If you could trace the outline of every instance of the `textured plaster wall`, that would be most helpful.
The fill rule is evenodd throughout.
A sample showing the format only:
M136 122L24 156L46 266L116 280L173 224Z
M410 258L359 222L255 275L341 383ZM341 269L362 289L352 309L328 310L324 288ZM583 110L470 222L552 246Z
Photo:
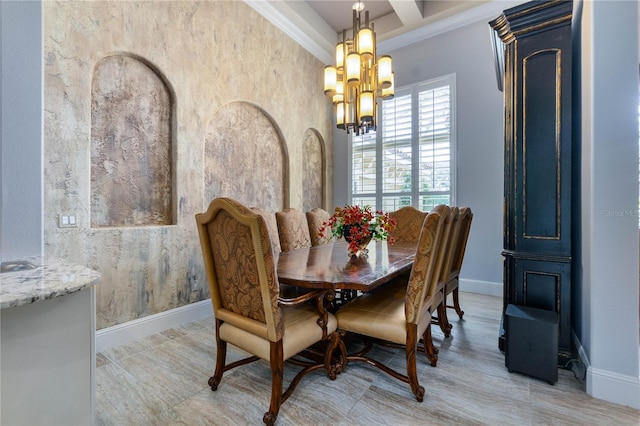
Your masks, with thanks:
M217 190L205 187L207 169L222 166L213 158L205 158L206 134L216 128L215 117L225 107L236 102L253 105L269 117L271 124L263 132L277 131L287 157L282 166L282 205L303 208L304 144L307 129L314 129L330 147L332 140L330 108L322 93L322 63L241 1L122 2L118 1L77 2L49 2L44 2L45 139L44 143L45 253L84 264L101 272L102 280L97 289L97 328L103 328L204 299L208 294L194 219L195 213L203 211ZM172 170L176 177L173 190L174 225L91 228L91 87L95 66L102 59L118 52L145 60L166 79L175 96L173 134ZM250 126L252 133L238 127L237 138L226 128L230 144L244 144L247 138L261 140L260 126ZM77 215L78 228L58 228L58 217L60 213ZM234 174L217 174L218 184L225 185L237 178ZM245 162L234 166L252 174L253 165ZM332 176L331 159L326 159L326 176ZM327 189L324 200L332 198Z
M308 211L314 208L325 208L323 186L325 176L323 172L325 166L324 147L322 137L314 130L308 129L305 135L303 147L303 161L305 165L303 172L303 207L304 211Z
M286 148L277 128L265 113L255 106L241 102L232 102L217 111L207 128L205 139L205 182L204 199L206 203L217 196L231 197L250 207L254 206L272 212L283 209L286 204L287 157Z

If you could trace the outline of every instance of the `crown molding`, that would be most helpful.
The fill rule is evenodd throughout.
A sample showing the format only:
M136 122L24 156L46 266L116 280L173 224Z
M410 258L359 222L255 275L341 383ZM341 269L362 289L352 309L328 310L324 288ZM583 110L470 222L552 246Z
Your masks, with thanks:
M270 1L262 0L243 0L247 4L290 37L322 62L328 64L334 60L335 51L335 47L337 40L337 35L315 12L306 10L302 16L299 8L305 6L310 9L304 2L287 2L294 5L299 4L297 10L293 9L290 5L281 0ZM313 28L321 28L320 32Z
M338 36L318 14L314 11L303 1L267 0L243 0L251 7L321 61L327 64L334 63L334 51ZM458 8L445 17L433 16L424 20L419 24L414 23L415 29L406 32L406 27L391 31L379 35L377 49L379 53L386 53L458 28L483 20L490 20L495 18L504 10L525 2L521 0L492 0L484 2L477 2L477 7L470 3L461 3Z
M384 53L410 45L447 32L453 30L481 21L486 20L488 29L488 20L494 19L501 14L504 10L525 2L521 0L513 0L509 1L499 0L493 0L474 7L421 26L415 29L396 36L391 35L390 37L378 42L377 48L379 53Z

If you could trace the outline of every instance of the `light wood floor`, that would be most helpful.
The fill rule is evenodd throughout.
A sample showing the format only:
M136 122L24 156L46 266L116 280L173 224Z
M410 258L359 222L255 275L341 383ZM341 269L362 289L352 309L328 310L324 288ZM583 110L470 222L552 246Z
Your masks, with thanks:
M466 314L461 322L453 312L448 315L454 327L451 338L444 339L438 328L434 328L434 342L440 349L438 367L432 368L422 353L418 360L419 381L426 391L424 402L418 403L406 385L363 363L352 363L332 382L321 372L311 373L304 378L292 396L281 407L277 425L315 425L319 424L358 425L468 424L515 425L569 424L582 425L640 425L640 411L591 398L582 389L582 384L571 371L559 369L559 380L553 387L545 382L507 371L504 365L504 355L496 348L502 299L462 292L460 302ZM270 390L270 369L266 362L261 361L238 368L225 374L217 391L213 393L206 384L215 367L214 321L210 317L97 354L96 387L96 424L108 425L259 425L269 404ZM380 347L374 354L401 371L405 368L404 351ZM299 368L288 364L285 368L285 386ZM228 359L235 360L245 355L230 346Z

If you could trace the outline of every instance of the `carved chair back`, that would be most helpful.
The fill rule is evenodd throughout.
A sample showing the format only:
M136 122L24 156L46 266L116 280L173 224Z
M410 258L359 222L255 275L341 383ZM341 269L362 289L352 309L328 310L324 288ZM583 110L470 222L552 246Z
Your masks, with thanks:
M264 218L234 200L227 198L218 198L212 201L207 211L196 215L198 228L214 312L216 319L226 322L273 342L280 340L283 332L282 317L278 302L279 288L269 233Z
M276 212L276 218L281 247L282 251L289 251L294 249L311 247L311 239L305 214L301 211L293 208L288 208L284 210Z
M453 256L452 270L459 272L461 270L471 225L473 218L473 214L470 207L460 207L460 220L459 230L456 247Z
M439 280L439 272L438 265L439 253L442 246L445 228L447 220L450 216L448 207L443 205L443 208L429 213L424 221L418 242L416 253L405 296L405 314L407 323L412 324L424 323L426 318L430 321L430 304L426 302L434 292Z
M264 220L268 230L271 242L272 248L274 253L279 253L281 250L280 242L275 214L275 212L270 211L255 207L252 207L251 210L256 213L260 215Z
M390 213L390 217L396 219L396 227L392 234L396 242L400 242L417 243L420 237L423 223L428 213L419 210L412 206L405 206L395 211Z
M312 246L324 245L331 241L332 238L329 229L325 230L324 236L321 236L319 231L323 223L329 220L331 216L327 211L321 208L314 208L306 213L306 215Z

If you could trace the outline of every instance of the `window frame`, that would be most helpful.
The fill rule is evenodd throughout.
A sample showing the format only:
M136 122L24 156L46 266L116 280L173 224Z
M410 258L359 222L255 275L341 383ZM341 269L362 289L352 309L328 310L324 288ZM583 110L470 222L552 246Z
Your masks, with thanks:
M383 205L383 197L410 196L412 207L420 209L420 195L437 195L438 191L419 191L419 173L415 173L419 168L419 93L426 90L430 90L449 85L449 103L450 107L449 116L450 121L449 132L449 173L450 185L448 194L450 205L455 205L457 198L457 133L456 74L449 74L440 77L397 88L395 97L411 94L412 109L411 118L411 171L411 192L384 192L382 178L383 167L382 130L382 103L389 101L383 101L377 105L377 129L375 133L376 161L375 171L376 175L376 192L354 194L353 163L353 154L354 138L359 136L351 133L348 138L348 160L347 169L349 190L347 196L348 203L353 205L354 199L375 198L374 208L380 210Z

